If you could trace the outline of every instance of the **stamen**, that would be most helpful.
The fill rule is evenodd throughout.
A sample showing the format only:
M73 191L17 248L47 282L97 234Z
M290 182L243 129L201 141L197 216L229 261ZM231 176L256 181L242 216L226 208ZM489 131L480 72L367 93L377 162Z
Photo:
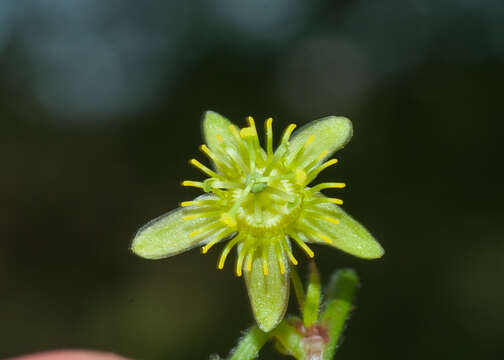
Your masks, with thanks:
M314 209L306 208L305 211L309 212L310 216L314 216L314 217L322 219L331 223L335 225L339 224L340 221L337 219L333 217L325 215L320 213L320 210L316 209Z
M330 159L322 164L310 170L307 177L308 177L308 181L307 182L309 183L315 179L318 175L321 172L328 167L333 165L337 163L339 161L336 159Z
M236 273L238 277L241 277L242 275L243 262L248 251L248 249L250 245L245 242L240 250L239 249L236 265Z
M220 239L221 238L218 238L213 240L201 248L201 250L202 254L206 254L211 247L217 243Z
M320 191L324 189L333 188L345 188L346 186L346 184L344 183L330 182L326 183L321 183L309 189L308 192L312 194Z
M194 187L203 189L204 186L202 182L192 181L190 181L186 180L181 183L182 186L189 187Z
M216 180L213 178L211 178L206 180L208 183L210 189L235 189L240 187L240 185L236 183L227 181L222 181Z
M338 198L330 198L319 196L321 197L314 197L308 200L305 200L306 202L311 203L316 203L314 204L321 203L333 203L339 205L343 205L343 200Z
M216 234L214 240L213 240L201 248L201 250L202 254L206 254L211 247L223 239L227 236L233 232L231 231L227 231L224 229L218 234Z
M223 269L227 257L232 248L233 248L240 239L240 235L238 235L235 237L227 243L225 247L221 253L218 264L218 269Z
M193 231L189 234L189 237L192 238L196 236L214 229L215 228L220 226L220 222L218 220L213 222L205 226L200 227L200 228Z
M284 144L286 144L289 140L290 136L296 127L298 125L294 124L291 124L286 128L281 141L281 145Z
M246 267L249 272L252 270L253 256L256 249L256 246L252 246L248 253L247 258Z
M237 128L233 125L229 125L228 128L232 133L235 138L238 142L239 143L241 142L241 138Z
M222 211L218 210L216 211L209 211L197 212L196 214L185 216L184 215L183 220L191 220L199 218L211 217L216 215L220 213Z
M337 219L327 216L324 216L321 218L335 225L339 224L340 221Z
M323 150L319 155L317 158L313 159L310 163L305 166L304 167L305 171L309 172L312 169L323 159L329 154L329 151L327 150Z
M268 251L269 249L263 243L262 248L262 261L263 273L264 275L268 275Z
M254 130L256 129L255 124L255 122L252 116L248 116L247 119L249 126L250 127L254 129Z
M198 205L196 201L184 201L180 203L181 208L182 207L186 207L189 206Z
M323 234L319 233L315 233L315 237L316 236L322 240L323 241L329 244L332 244L332 240L327 236Z
M272 160L270 160L266 168L263 173L265 175L269 175L269 172L273 169L276 164L284 155L288 149L288 141L292 132L296 128L296 124L290 124L285 130L280 144L276 150L275 152Z
M265 122L265 125L267 153L268 162L270 161L272 156L273 156L273 135L272 124L273 120L270 116Z
M220 155L213 152L208 148L206 144L202 144L199 148L202 152L220 168L222 168L228 171L233 168L232 167L223 156L220 156Z
M304 148L307 148L315 139L315 135L311 135L307 140L304 145Z
M292 263L293 265L297 265L298 263L297 259L293 256L292 252L291 252L287 237L284 237L283 242L284 240L284 245L283 247L286 252L288 257Z
M283 251L282 246L280 243L280 241L279 241L275 243L275 251L277 258L280 271L281 274L285 274L286 268L283 259Z
M338 198L328 198L328 200L331 204L332 203L339 205L343 205L343 200Z
M311 135L306 141L304 145L300 148L292 160L289 165L292 166L293 166L297 165L299 161L302 157L308 147L312 144L315 139L315 135Z
M203 200L185 201L181 202L180 205L181 207L196 206L201 206L211 204L216 202L218 200L213 200Z
M319 161L321 161L327 154L328 156L329 151L327 150L323 150L319 155L317 159Z
M247 165L243 162L241 154L233 147L231 146L222 146L225 148L219 147L219 151L220 151L231 159L232 163L236 164L235 165L235 169L236 169L240 172L244 173L248 173L249 171Z
M305 242L303 242L297 234L293 232L292 232L288 234L288 235L295 240L299 247L300 246L310 258L313 258L314 257L314 253L308 246Z
M221 176L210 169L204 165L199 162L199 161L195 159L191 159L189 162L189 163L197 168L210 177L218 178L222 178L222 176Z

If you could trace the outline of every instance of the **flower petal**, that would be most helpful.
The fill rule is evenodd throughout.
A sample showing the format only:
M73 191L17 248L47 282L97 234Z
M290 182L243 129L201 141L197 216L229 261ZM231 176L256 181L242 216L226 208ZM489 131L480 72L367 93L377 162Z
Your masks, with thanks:
M209 222L209 218L199 218L184 220L183 218L189 211L196 210L198 206L189 206L182 208L178 208L159 217L152 220L138 230L132 242L131 249L138 256L149 259L159 259L172 256L209 242L216 234L215 232L206 237L204 235L191 237L190 234L203 226ZM215 197L208 195L202 195L195 200L210 200Z
M316 229L323 235L330 239L331 243L317 237L315 233L308 231L302 231L303 240L311 242L329 245L333 246L343 251L355 256L368 259L380 258L384 254L384 250L381 245L377 242L367 229L349 215L340 207L331 203L319 203L310 209L316 211L322 216L310 216L306 211L300 218L300 222L305 221ZM339 220L339 224L334 224L324 219L324 215Z
M322 118L309 123L295 132L290 142L289 150L289 154L287 158L287 163L289 163L303 146L309 141L310 137L314 136L311 141L310 145L306 147L303 154L299 160L299 165L302 169L319 157L323 152L327 153L319 159L321 161L332 155L336 151L340 149L346 145L352 136L353 132L352 124L350 120L344 117L329 116L329 117Z
M230 129L230 125L238 129L235 125L231 123L228 119L213 111L209 110L204 113L202 124L205 143L212 149L214 150L218 148L221 141L227 144L232 143L236 143L236 139ZM222 138L221 140L218 140L218 136Z
M244 274L251 304L254 316L260 329L267 332L276 327L284 317L288 303L289 289L289 269L287 260L284 253L282 260L286 266L285 274L281 274L278 264L278 260L273 242L266 241L265 245L269 246L267 257L268 265L268 274L264 276L263 269L263 260L262 256L255 256L251 271L244 270Z

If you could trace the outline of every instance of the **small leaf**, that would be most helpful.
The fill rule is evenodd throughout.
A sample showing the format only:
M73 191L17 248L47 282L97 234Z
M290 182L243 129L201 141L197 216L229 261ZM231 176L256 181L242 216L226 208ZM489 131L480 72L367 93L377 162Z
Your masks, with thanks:
M355 272L350 269L343 269L335 272L331 278L327 293L328 299L325 308L320 320L328 326L329 341L325 347L323 353L323 360L333 360L335 352L340 342L341 336L353 305L356 289L359 285L359 281Z
M194 206L183 208L178 208L159 217L151 221L138 230L132 242L131 249L138 256L148 259L159 259L169 257L206 243L212 238L202 238L197 236L192 238L188 235L193 231L199 228L204 223L208 221L204 218L199 218L188 220L183 219L187 212L197 207ZM214 197L211 195L202 195L195 200L207 200Z
M340 221L336 225L322 219L311 217L307 220L329 237L331 241L330 245L350 254L361 258L370 259L380 258L384 253L382 246L377 242L367 229L349 215L340 207L334 204L328 203L321 203L314 206L314 209L318 209L322 213ZM315 237L307 239L307 241L327 245L327 242Z
M259 351L262 347L268 340L271 335L267 333L260 330L257 326L252 326L247 332L240 340L237 347L233 350L228 360L250 360L255 359L258 355Z
M250 301L254 316L259 327L266 332L272 330L283 318L286 311L289 293L289 267L287 266L284 274L281 274L278 263L278 259L274 247L274 242L268 242L263 245L269 247L267 259L268 263L268 275L263 274L263 267L262 256L258 256L254 258L251 272L244 269L244 273ZM283 255L284 264L288 264L287 259Z
M304 326L308 328L317 322L321 296L320 276L313 260L310 264L310 272L309 279L303 311L303 322Z
M352 124L350 120L344 117L329 116L309 123L295 132L290 142L289 149L289 154L287 158L287 164L291 161L301 148L306 144L310 137L314 136L314 139L309 146L307 146L299 162L299 166L303 168L316 159L324 152L328 153L320 159L321 161L329 157L336 151L340 149L346 145L352 136L353 132Z
M228 144L233 144L237 141L230 129L230 125L239 131L239 129L226 118L215 112L209 110L204 113L202 124L205 143L213 150L217 149L221 143ZM221 138L219 141L219 137Z

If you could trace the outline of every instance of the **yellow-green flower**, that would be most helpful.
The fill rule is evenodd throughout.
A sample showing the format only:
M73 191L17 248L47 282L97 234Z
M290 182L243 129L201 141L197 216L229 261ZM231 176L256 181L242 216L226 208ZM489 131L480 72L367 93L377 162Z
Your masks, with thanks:
M369 232L339 207L344 202L337 198L323 196L320 190L344 188L345 184L338 182L321 183L312 187L308 186L322 170L337 163L336 159L326 159L333 153L344 146L352 136L352 124L347 118L330 116L310 123L290 137L296 126L292 124L285 129L277 149L273 150L272 118L265 121L265 133L266 151L261 147L254 120L249 116L247 127L239 128L217 113L208 110L203 118L203 128L206 145L201 145L200 149L213 163L213 171L194 158L189 162L209 177L202 181L183 181L182 185L200 188L206 193L191 201L182 202L181 207L149 222L137 232L132 244L132 251L139 256L150 259L166 258L200 245L204 255L218 242L227 241L216 265L221 270L232 247L238 248L235 269L237 276L244 275L254 315L260 328L264 331L272 330L282 319L287 306L289 290L289 265L298 263L292 252L292 243L297 244L310 258L315 255L306 243L314 243L330 245L355 256L368 259L382 257L383 249Z

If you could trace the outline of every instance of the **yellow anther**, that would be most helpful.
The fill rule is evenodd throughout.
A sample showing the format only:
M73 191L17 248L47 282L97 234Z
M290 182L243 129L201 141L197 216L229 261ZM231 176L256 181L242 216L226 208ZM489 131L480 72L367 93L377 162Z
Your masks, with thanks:
M220 218L222 222L226 225L230 227L234 227L238 224L237 223L234 217L227 213L223 213Z
M206 144L201 144L203 145L200 145L199 149L209 157L212 158L212 153L209 148L208 148Z
M197 168L210 177L221 178L219 175L195 159L191 159L190 161L189 159L189 163Z
M216 237L216 239L215 239L204 246L201 249L202 254L206 254L210 249L210 248L218 242L221 238L222 237Z
M298 263L297 259L293 256L292 252L288 251L287 254L289 258L293 265L298 265Z
M323 219L336 225L339 224L340 221L339 220L328 216L324 216Z
M300 169L296 169L296 174L295 172L296 179L296 183L300 185L303 185L305 182L307 178L306 172Z
M218 269L223 269L225 262L226 259L229 253L234 246L239 240L239 236L237 236L228 242L223 250L219 259L218 265Z
M286 268L285 270L285 265L282 258L279 257L278 260L280 271L281 274L285 274Z
M305 149L306 148L315 140L315 135L311 135L307 140L304 145Z
M229 125L228 128L232 133L237 140L240 140L240 135L237 129L234 125Z
M184 215L183 220L191 220L197 218L197 216L193 215L189 216L185 216Z
M194 231L189 234L189 237L192 237L190 238L194 237L203 232L203 230L202 229L198 229Z
M296 233L289 233L289 236L295 240L295 241L302 250L311 258L315 257L314 256L314 253L301 239Z
M288 141L290 137L290 136L296 127L298 125L294 124L290 124L285 130L282 140L282 144L283 143L289 142Z
M320 183L309 190L312 194L316 192L318 192L324 189L333 188L345 188L347 184L343 183Z
M268 263L269 249L265 244L262 245L261 253L262 265L263 273L264 275L268 275ZM267 244L270 245L272 244Z
M203 183L201 182L192 181L188 181L186 180L181 183L182 186L191 187L203 188Z
M331 159L329 160L320 166L320 167L322 170L337 163L339 161L336 159Z
M271 118L266 119L265 123L266 141L267 155L270 159L273 155L273 133L272 126L273 118L269 117Z
M255 129L255 122L252 116L248 116L247 119L248 123L251 128Z
M320 239L326 243L331 244L332 244L332 240L330 238L323 234L317 233L316 236L320 238Z
M186 207L189 206L196 205L196 202L192 201L184 201L180 203L181 208L182 207Z
M328 150L323 150L319 155L317 159L318 160L320 161L321 160L330 153L329 152Z
M243 261L244 261L247 250L244 248L239 252L236 266L236 275L239 277L243 276L242 275Z
M281 274L285 274L286 269L285 266L283 259L284 259L283 253L282 246L279 241L275 245L275 251L279 267L280 271Z
M219 144L223 142L224 141L222 136L220 134L216 134L216 138L219 143Z
M247 260L246 265L247 271L251 272L250 271L252 270L253 256L255 251L255 247L252 247L252 248L249 252L247 256Z
M328 200L331 204L332 203L339 205L343 205L343 200L336 198L328 198Z

